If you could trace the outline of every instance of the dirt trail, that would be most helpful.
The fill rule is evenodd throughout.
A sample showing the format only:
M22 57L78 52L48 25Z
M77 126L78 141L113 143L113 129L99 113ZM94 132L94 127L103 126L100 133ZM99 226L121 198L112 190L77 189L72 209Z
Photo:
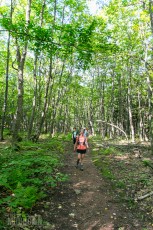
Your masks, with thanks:
M32 216L38 215L42 221L41 224L27 229L38 230L153 230L153 225L144 217L148 214L127 206L126 200L123 202L120 191L113 188L112 182L102 177L102 175L92 161L92 156L90 150L87 153L84 160L84 171L75 168L77 157L77 153L72 152L73 147L68 142L65 155L65 163L62 170L64 174L67 174L69 178L67 181L62 183L54 189L51 188L47 190L48 195L45 199L39 202L32 211ZM114 170L117 169L114 161Z
M86 155L84 162L84 171L80 171L79 169L75 169L74 165L76 161L77 155L76 153L72 154L69 159L68 170L69 175L71 175L71 185L74 191L77 195L75 200L73 200L73 205L75 205L71 212L74 213L74 217L72 220L72 228L75 224L77 230L81 230L104 229L102 230L109 229L114 229L114 225L113 220L116 216L117 210L114 204L112 209L112 203L113 201L109 189L107 189L107 185L98 172L96 168L93 164L91 160L91 156L89 151ZM71 227L68 229L72 229Z
M116 201L116 195L112 188L110 183L104 179L102 177L94 165L91 159L91 154L89 151L86 155L84 162L84 171L79 171L81 170L75 168L76 161L77 157L77 153L68 153L67 155L66 164L63 171L69 175L69 182L63 183L62 188L60 186L58 194L56 190L56 195L51 198L52 202L48 219L50 219L50 228L44 228L47 229L74 230L72 229L81 230L149 230L153 229L153 227L145 228L144 229L143 224L137 217L137 213L132 213L126 206L126 205Z

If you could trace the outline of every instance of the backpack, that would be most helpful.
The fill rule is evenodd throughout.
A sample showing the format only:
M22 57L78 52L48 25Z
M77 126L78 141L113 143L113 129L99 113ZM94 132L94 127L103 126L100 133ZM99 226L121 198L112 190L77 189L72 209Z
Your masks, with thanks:
M87 137L89 136L89 134L87 130L84 130L84 136Z

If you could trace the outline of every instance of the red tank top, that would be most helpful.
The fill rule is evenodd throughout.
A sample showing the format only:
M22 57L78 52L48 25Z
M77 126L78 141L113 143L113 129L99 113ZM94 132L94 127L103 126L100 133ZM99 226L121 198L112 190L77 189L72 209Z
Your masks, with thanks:
M85 137L83 136L79 136L78 141L77 149L85 150L86 148L85 141Z

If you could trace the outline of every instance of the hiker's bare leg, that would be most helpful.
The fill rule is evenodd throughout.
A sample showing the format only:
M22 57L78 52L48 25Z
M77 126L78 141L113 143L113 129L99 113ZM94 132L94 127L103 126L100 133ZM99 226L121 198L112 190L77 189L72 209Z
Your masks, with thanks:
M81 155L80 158L81 156L80 162L82 166L83 162L83 161L85 154L79 154Z
M82 154L78 153L77 166L81 160L81 155Z
M85 154L81 154L80 165L81 163L80 168L80 170L84 171L83 170L83 161Z
M81 155L82 154L78 153L78 159L81 160Z

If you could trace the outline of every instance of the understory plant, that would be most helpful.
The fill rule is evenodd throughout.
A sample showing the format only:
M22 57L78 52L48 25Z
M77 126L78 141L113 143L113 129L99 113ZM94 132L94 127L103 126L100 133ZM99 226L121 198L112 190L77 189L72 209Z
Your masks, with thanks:
M11 147L6 147L2 149L0 157L0 189L1 193L0 206L4 207L8 207L12 209L16 209L19 207L26 209L32 208L38 200L46 196L46 191L49 187L53 188L57 186L61 182L66 180L67 176L61 173L60 170L62 163L63 148L61 143L57 140L53 139L54 140L45 141L35 144L31 142L24 142L20 144L20 151L11 151Z

